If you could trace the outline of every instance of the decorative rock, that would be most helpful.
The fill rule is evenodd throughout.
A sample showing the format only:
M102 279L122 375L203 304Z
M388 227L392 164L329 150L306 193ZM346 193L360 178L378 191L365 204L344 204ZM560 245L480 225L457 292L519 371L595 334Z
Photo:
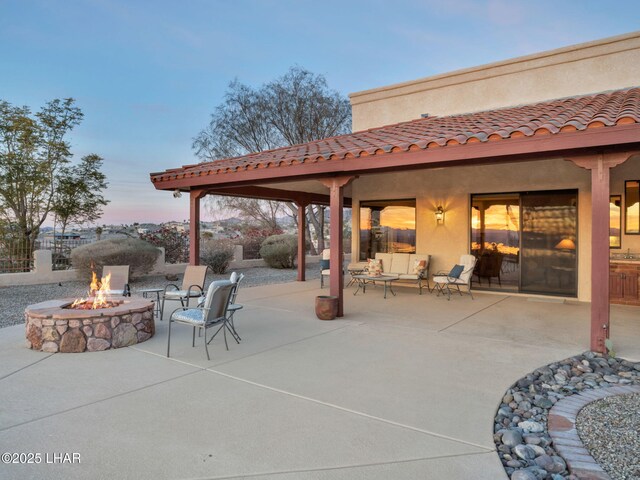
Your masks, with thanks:
M90 338L87 343L87 350L92 352L95 351L100 351L105 350L110 348L111 346L110 342L104 339L100 338Z
M536 476L536 475L527 470L518 470L514 471L510 478L510 480L538 480Z
M115 348L119 348L132 345L138 342L137 336L136 334L137 332L134 326L129 323L121 323L113 330L112 339L112 346Z
M116 328L119 324L120 322L120 318L116 316L111 318L111 326L112 328Z
M58 325L60 326L56 326L56 329L59 334L60 335L64 334L67 331L68 327L67 325Z
M42 329L34 325L30 324L27 327L26 336L27 340L31 343L31 348L38 350L42 348L43 344L42 337Z
M135 313L132 315L132 319L131 322L135 324L136 324L142 321L142 313Z
M107 339L107 340L111 339L111 332L110 330L105 323L98 323L94 328L94 336L97 338L103 339Z
M530 446L526 445L516 445L513 449L513 451L517 456L523 460L530 460L534 459L536 455L534 451Z
M41 346L41 350L44 352L53 353L57 353L59 349L58 344L55 342L46 342Z
M85 325L82 329L86 336L88 337L92 336L93 332L93 328L91 326L87 325Z
M520 468L522 465L520 461L516 460L511 460L507 461L507 466L514 468Z
M535 400L534 403L536 406L545 409L549 409L553 406L553 402L547 398L542 397L542 398Z
M560 473L565 471L566 469L566 463L562 457L556 455L551 457L553 461L553 466L551 470L548 470L552 473Z
M529 445L530 448L532 448L537 458L538 457L546 454L545 450L541 447L538 445Z
M149 320L153 318L153 312L149 311L147 311L142 314L144 320Z
M85 319L82 321L83 325L91 325L93 322L93 320L89 319Z
M544 431L544 426L541 424L537 422L527 420L529 421L525 421L518 423L518 427L519 427L531 433L539 433Z
M509 447L514 447L522 443L523 439L521 433L516 430L507 430L502 436L501 440L503 444Z
M71 320L68 322L69 328L79 328L81 325L82 324L80 320Z
M139 343L143 342L147 340L152 336L150 333L142 331L138 331L137 334L137 342Z
M56 341L60 339L60 336L58 332L55 328L51 327L44 327L42 330L42 339L44 342L51 341L55 342Z
M541 439L539 436L530 434L524 436L524 440L526 444L531 445L538 445L541 443Z
M65 353L76 353L83 352L86 348L86 340L84 334L77 328L70 328L62 337L59 348L60 352Z
M613 375L604 375L603 378L606 382L613 383L618 383L619 380L617 376Z

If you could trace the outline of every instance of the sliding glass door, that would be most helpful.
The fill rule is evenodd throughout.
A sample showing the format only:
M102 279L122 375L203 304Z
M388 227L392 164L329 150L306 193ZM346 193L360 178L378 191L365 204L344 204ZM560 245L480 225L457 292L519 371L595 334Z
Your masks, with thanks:
M471 195L471 252L478 258L473 278L474 288L567 296L577 296L577 190L562 191L524 192L503 194Z
M518 261L520 246L520 200L518 194L500 194L496 195L474 195L472 199L471 222L471 252L477 257L477 263L474 272L474 286L499 290L518 291L520 270Z
M534 192L521 195L522 210L521 290L524 292L573 296L577 295L577 191L554 191L552 192Z

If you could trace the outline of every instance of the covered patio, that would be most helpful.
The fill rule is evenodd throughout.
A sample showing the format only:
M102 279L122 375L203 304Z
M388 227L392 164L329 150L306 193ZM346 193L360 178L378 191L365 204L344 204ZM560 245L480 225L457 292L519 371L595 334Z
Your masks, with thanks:
M493 416L504 392L514 381L542 365L582 352L588 336L588 305L534 301L526 298L478 293L475 300L454 296L450 302L427 293L420 297L410 288L398 288L396 298L384 300L380 288L354 296L346 289L344 318L330 322L317 321L308 304L321 292L318 280L242 289L240 298L245 307L235 320L244 341L226 351L221 337L212 342L212 362L208 362L201 343L192 348L190 328L175 328L172 334L172 358L166 359L167 322L157 322L157 334L142 345L84 355L80 363L76 355L39 353L23 348L24 326L0 329L0 403L0 441L8 451L80 452L80 465L3 465L4 476L15 478L159 478L354 479L474 478L492 480L506 477L493 445ZM631 307L613 306L612 330L619 356L640 361L640 326Z
M191 201L190 219L191 263L198 263L200 201L206 194L231 195L291 201L299 205L299 256L304 252L304 207L310 203L329 204L331 220L331 265L341 265L343 256L343 206L350 204L355 208L365 199L417 197L417 219L423 223L418 235L418 253L432 254L437 268L451 267L463 253L469 253L469 198L473 193L494 192L519 192L550 189L571 189L575 192L576 228L574 241L580 240L580 249L573 248L576 262L571 271L576 283L575 299L591 302L589 347L592 351L605 352L610 332L609 297L609 210L612 176L617 166L625 164L625 175L640 175L640 89L632 88L598 94L468 114L443 117L428 117L301 145L179 168L151 174L151 180L157 189L189 192ZM338 316L344 315L344 282L340 269L331 268L330 294L339 297ZM457 221L455 229L437 227L433 214L435 207L444 204L448 209L448 219ZM304 262L299 262L298 280L305 280ZM358 215L354 214L352 228L355 233L360 229ZM362 255L354 232L353 249L355 255ZM558 275L565 267L553 267Z

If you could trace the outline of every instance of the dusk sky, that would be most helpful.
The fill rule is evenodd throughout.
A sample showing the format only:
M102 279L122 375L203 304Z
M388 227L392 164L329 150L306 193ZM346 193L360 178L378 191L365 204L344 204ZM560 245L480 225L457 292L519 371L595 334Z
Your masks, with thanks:
M104 157L109 186L106 195L110 202L100 223L157 222L188 219L188 198L174 199L170 193L154 190L148 173L197 162L191 149L192 138L208 123L210 113L221 102L227 86L234 78L256 87L282 75L294 64L326 76L329 86L344 94L639 30L640 4L637 0L609 2L599 0L561 1L472 0L374 1L289 1L201 0L179 1L93 0L0 0L0 98L16 105L28 105L35 111L52 98L75 97L86 118L69 137L76 160L91 152Z

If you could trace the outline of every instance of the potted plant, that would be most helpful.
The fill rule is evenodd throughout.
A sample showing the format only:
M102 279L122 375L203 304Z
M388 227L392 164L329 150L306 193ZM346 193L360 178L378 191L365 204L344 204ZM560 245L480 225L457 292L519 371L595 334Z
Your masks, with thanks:
M336 318L338 311L338 296L322 295L324 296L317 296L315 303L315 312L318 319L323 320L332 320Z

